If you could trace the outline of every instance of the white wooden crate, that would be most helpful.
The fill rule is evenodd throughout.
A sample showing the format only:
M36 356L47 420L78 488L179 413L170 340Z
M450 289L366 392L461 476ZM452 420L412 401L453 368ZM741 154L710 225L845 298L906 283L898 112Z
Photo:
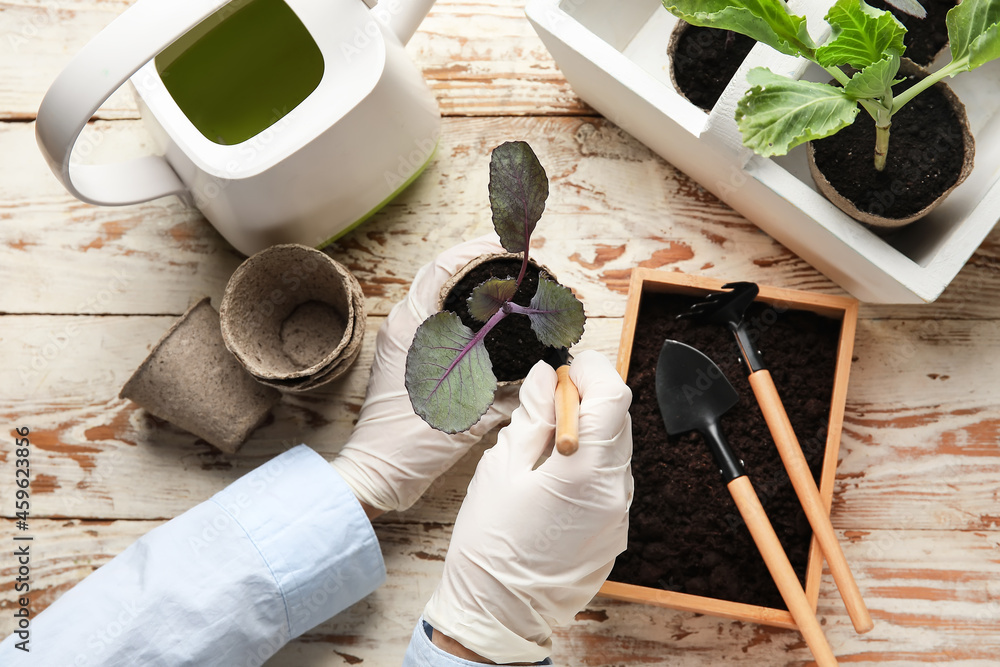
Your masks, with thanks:
M613 122L622 127L861 300L876 303L921 303L935 300L970 258L1000 217L1000 94L1000 61L948 81L965 104L977 145L975 169L934 213L883 238L841 212L818 193L807 170L804 146L781 158L763 159L741 145L733 117L736 102L747 88L745 73L754 66L767 66L776 72L818 80L828 79L826 73L800 59L786 57L761 44L756 45L710 115L684 99L670 83L666 47L676 19L663 8L659 0L529 0L527 16L577 94ZM827 0L803 0L792 8L808 16L811 30L827 29L822 18L831 2Z

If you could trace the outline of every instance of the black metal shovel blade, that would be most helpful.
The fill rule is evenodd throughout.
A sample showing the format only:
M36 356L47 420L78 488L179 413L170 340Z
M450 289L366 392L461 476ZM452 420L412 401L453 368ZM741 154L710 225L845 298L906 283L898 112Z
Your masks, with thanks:
M658 402L668 434L673 435L696 430L703 433L716 423L720 417L738 402L738 394L721 370L714 362L697 349L674 340L665 340L658 359L655 382Z

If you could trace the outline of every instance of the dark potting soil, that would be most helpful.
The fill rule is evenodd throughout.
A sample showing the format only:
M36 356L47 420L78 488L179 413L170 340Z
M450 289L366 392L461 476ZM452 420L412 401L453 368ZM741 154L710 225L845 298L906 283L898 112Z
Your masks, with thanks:
M920 0L928 15L922 19L909 15L881 0L866 0L869 5L877 9L890 11L908 29L904 40L905 56L919 65L927 66L948 42L946 19L947 12L958 4L956 0Z
M853 124L834 135L813 142L816 165L839 193L855 204L859 210L890 218L902 218L917 212L935 200L956 182L964 162L963 131L959 120L945 95L934 86L918 95L893 117L890 135L886 167L881 173L874 168L875 129L873 118L862 110ZM918 80L912 75L894 89L896 95L912 86Z
M740 395L739 403L721 418L722 429L737 455L745 462L746 471L800 579L804 581L812 532L785 471L740 363L732 335L724 327L674 319L699 299L683 295L646 293L642 297L627 382L632 391L634 501L631 507L628 548L616 561L610 580L766 607L787 609L700 435L667 436L654 392L656 364L663 340L670 337L698 348L718 364ZM824 454L841 322L804 311L784 310L754 302L747 315L810 467L818 482Z
M529 317L510 314L485 336L485 345L492 361L494 373L498 381L520 380L526 376L533 365L543 358L551 349L539 342L531 328ZM475 287L492 278L516 278L520 272L521 260L504 258L485 262L471 271L452 288L444 303L444 308L457 314L465 325L477 332L484 324L471 316L466 302ZM539 273L539 268L530 262L525 276L513 300L520 305L527 306L537 290Z
M693 26L688 26L678 38L671 62L674 79L682 94L695 105L706 111L711 110L755 43L752 38L726 30Z

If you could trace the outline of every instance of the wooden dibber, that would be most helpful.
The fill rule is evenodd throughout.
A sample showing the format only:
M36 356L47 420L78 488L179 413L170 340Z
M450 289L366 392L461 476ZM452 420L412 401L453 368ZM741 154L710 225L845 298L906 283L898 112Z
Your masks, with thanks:
M779 396L771 375L767 369L762 369L749 374L749 381L786 470L819 544L855 629L859 633L865 633L873 629L873 622L833 528L812 474Z
M570 455L577 451L579 443L579 420L580 398L579 392L569 375L569 364L563 364L556 369L557 377L557 383L555 393L555 406L556 426L555 445L558 452L563 455Z

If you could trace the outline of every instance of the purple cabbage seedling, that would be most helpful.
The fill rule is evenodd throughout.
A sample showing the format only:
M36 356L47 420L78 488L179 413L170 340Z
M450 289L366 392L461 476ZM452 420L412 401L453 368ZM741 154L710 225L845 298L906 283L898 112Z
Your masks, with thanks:
M494 226L502 245L509 253L522 253L521 269L517 277L489 279L476 287L468 299L469 313L484 325L475 333L453 312L443 311L431 316L418 327L407 355L405 375L405 385L415 412L436 429L450 433L464 431L474 425L493 403L497 382L485 344L486 335L508 316L527 316L538 340L548 347L566 348L576 343L583 334L585 317L582 303L568 289L540 274L536 292L527 307L512 301L528 269L530 237L543 212L548 192L548 181L545 171L526 142L506 142L493 151L490 164L489 194Z

